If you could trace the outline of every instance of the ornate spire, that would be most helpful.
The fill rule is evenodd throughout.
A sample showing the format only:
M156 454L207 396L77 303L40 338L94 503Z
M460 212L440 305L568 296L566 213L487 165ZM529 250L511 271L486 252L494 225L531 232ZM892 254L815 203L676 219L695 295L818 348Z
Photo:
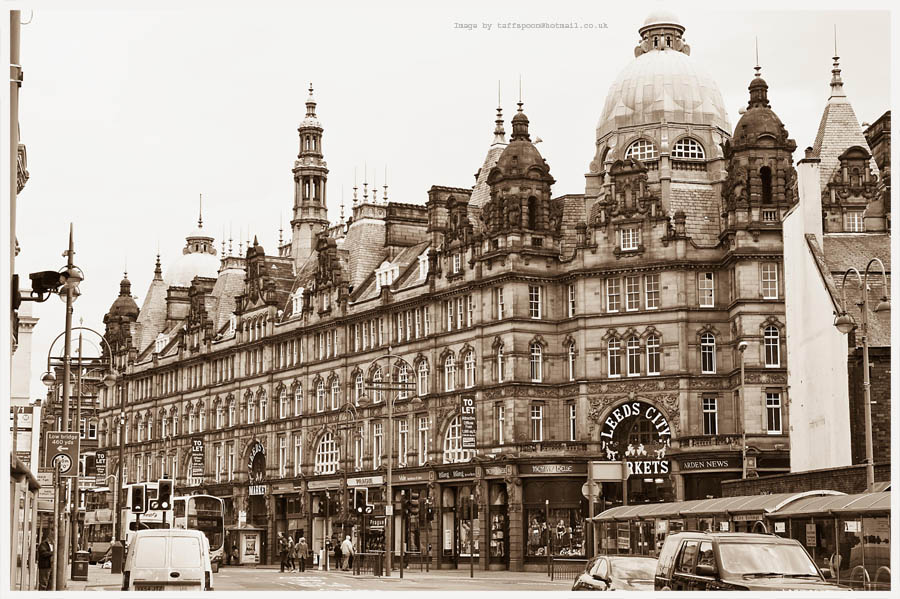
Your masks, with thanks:
M839 58L837 50L836 33L836 24L834 30L834 50L831 86L831 93L829 99L836 98L846 98L842 85L841 71L839 63Z
M313 87L310 81L309 91L309 95L306 101L307 112L305 116L312 118L316 118L315 110L316 106L316 102L313 93Z
M341 191L340 216L340 221L343 225L345 217L344 213L345 203L344 198L345 196L344 187L342 183Z
M387 172L387 167L385 164L385 172L383 188L383 203L387 203L388 199L388 195Z
M358 193L357 180L357 169L355 166L354 171L354 175L353 198L353 205L356 206L358 202L358 198L357 191Z
M202 192L199 196L199 207L198 224L198 228L202 229Z
M367 163L365 163L364 168L364 178L363 197L363 201L366 202L368 201L368 194L367 185L368 187L367 178Z
M156 256L155 268L154 273L154 280L163 280L161 264L159 250Z
M495 121L494 139L492 144L506 144L505 136L504 123L502 115L502 108L500 100L500 84L498 80L498 100L497 115Z

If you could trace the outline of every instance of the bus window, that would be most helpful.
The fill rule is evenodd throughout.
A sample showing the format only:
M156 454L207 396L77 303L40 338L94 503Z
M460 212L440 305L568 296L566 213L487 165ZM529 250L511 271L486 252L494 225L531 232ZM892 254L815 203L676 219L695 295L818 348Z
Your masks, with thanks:
M185 515L185 500L181 499L176 499L173 504L174 512L174 517L179 518L183 518Z

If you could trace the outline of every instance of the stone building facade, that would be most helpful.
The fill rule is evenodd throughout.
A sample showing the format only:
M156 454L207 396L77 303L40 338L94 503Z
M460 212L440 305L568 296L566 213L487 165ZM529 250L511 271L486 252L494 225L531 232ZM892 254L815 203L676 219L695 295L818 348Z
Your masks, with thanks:
M269 254L255 241L236 255L222 243L218 272L210 275L206 257L217 253L201 229L189 235L172 285L159 266L140 312L109 319L109 340L124 378L103 398L99 444L119 447L118 413L124 411L125 472L129 483L172 475L179 493L207 492L224 498L230 541L246 529L260 535L262 561L274 560L276 533L304 534L317 552L327 538L352 534L363 549L382 549L386 525L413 559L430 559L435 567L458 567L474 550L480 567L517 570L544 567L548 550L558 555L583 555L587 503L582 493L590 460L623 463L629 477L603 480L596 510L622 503L719 496L721 480L740 477L745 453L750 476L788 471L789 427L781 217L797 199L791 152L797 147L767 101L767 85L758 74L750 83L750 101L733 134L717 86L690 57L680 21L665 12L647 18L635 56L610 89L582 194L553 195L552 170L530 138L528 118L520 101L508 142L499 108L493 142L472 187L432 186L423 205L388 200L388 189L355 189L351 218L331 227L325 219L327 169L312 89L300 133L291 241ZM385 515L388 454L394 503L413 498L408 518ZM359 517L349 509L355 489L366 488L373 513ZM203 446L203 473L190 472L191 446ZM461 405L474 405L475 428L462 414ZM470 497L477 506L477 518L463 518Z

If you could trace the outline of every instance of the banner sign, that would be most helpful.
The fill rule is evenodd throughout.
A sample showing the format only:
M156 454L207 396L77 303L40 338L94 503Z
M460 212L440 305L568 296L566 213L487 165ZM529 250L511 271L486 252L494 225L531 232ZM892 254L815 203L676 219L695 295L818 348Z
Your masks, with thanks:
M96 475L98 478L107 476L107 455L105 450L97 450L95 454L95 463Z
M669 460L656 460L652 459L646 460L633 460L629 459L626 463L629 476L636 475L667 475L670 471L670 465Z
M249 496L258 496L265 495L266 491L266 485L262 484L258 485L249 485Z
M204 443L202 437L196 437L191 439L191 451L190 474L192 478L203 478L204 474L204 464L205 460L204 447Z
M60 475L66 477L75 477L78 471L78 452L79 432L55 431L48 431L46 435L46 442L45 455L49 468L54 469L59 466Z
M462 449L476 449L476 430L477 426L475 400L474 397L467 397L463 396L461 399L461 425Z

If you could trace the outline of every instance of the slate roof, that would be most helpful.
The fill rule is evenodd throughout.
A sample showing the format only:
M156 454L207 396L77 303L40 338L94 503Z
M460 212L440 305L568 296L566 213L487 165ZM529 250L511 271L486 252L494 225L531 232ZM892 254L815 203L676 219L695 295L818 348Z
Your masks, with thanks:
M814 155L820 159L820 184L822 190L826 189L827 183L831 181L835 171L840 165L839 156L847 149L853 146L860 146L871 153L859 122L849 101L841 97L834 97L826 104L813 147ZM874 176L878 176L879 171L873 157L869 162L870 169Z
M157 336L165 326L167 311L166 297L167 293L167 285L160 275L154 278L151 282L142 305L136 322L139 324L140 337L134 341L139 353L143 351L147 346L153 343Z
M245 270L233 267L229 267L221 271L217 280L210 294L217 299L217 306L215 312L208 315L214 324L214 330L218 331L228 322L236 307L235 298L244 292L245 278Z
M488 176L492 168L496 165L499 158L503 151L507 147L507 143L498 143L494 142L489 149L482 166L476 176L476 182L469 201L470 206L482 207L490 200L490 187L487 183Z
M719 242L718 237L720 230L720 202L713 187L704 184L688 183L672 183L671 188L669 216L673 217L676 211L681 210L685 213L686 217L685 227L686 233L697 246L716 247Z

